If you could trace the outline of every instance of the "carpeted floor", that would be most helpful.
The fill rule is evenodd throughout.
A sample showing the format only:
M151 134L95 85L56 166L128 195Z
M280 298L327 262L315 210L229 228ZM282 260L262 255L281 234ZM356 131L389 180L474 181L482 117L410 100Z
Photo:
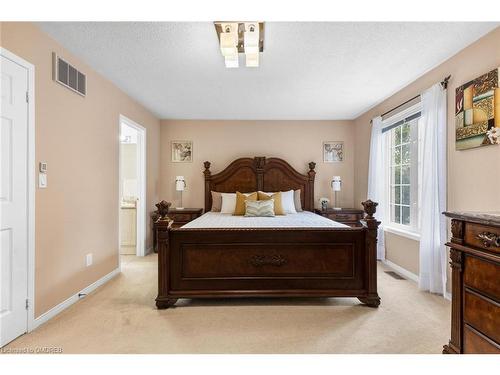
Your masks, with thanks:
M60 347L63 353L440 353L443 344L448 342L450 327L450 302L441 297L418 291L416 284L408 280L397 280L384 273L385 267L379 264L379 292L382 302L378 310L363 306L355 299L187 300L180 300L177 308L158 311L154 305L157 289L156 254L142 258L122 256L122 273L115 278L50 321L29 334L21 336L4 349L48 347Z

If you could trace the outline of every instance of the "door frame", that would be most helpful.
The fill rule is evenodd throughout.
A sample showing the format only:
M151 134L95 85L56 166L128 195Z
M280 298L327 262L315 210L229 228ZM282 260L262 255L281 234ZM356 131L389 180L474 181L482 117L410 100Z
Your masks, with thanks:
M29 62L0 46L0 55L25 68L28 72L28 115L27 164L28 175L27 180L27 231L28 235L27 242L28 247L27 282L27 291L26 296L28 303L26 322L26 331L31 332L35 327L35 231L35 198L36 176L35 149L35 66Z
M135 129L138 133L137 146L138 166L137 170L138 174L138 199L136 210L137 213L136 218L137 227L136 246L136 256L143 256L147 255L146 240L146 230L147 224L146 205L146 183L147 179L146 162L147 155L146 150L147 139L146 138L146 128L137 123L124 115L120 114L118 126L119 126L119 134L121 134L121 125L122 123ZM121 179L122 172L121 159L121 148L119 144L119 178L118 183L119 187L118 208L120 215L120 210L122 194ZM120 257L120 231L121 225L119 217L118 246L118 252Z

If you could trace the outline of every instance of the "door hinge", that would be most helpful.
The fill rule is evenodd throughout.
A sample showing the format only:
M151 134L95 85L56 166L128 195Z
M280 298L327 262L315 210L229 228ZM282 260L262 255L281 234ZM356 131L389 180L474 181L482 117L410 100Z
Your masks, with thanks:
M25 306L26 310L30 309L29 308L29 299L26 299L25 303L26 301Z
M29 92L26 92L26 102L29 103Z

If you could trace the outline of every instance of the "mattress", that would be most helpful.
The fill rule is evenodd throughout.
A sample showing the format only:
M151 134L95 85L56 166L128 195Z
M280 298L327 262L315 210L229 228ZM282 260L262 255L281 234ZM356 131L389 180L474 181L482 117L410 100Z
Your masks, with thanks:
M256 217L234 216L231 214L225 214L218 212L208 212L194 220L181 227L194 229L205 228L329 228L341 228L348 227L347 225L334 221L308 211L304 211L293 214L280 215L273 217Z

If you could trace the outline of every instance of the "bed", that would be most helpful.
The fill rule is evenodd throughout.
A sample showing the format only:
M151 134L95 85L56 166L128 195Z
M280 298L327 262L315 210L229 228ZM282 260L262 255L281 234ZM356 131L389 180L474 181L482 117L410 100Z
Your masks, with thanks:
M204 163L205 197L205 214L180 228L173 228L169 219L157 223L158 254L158 294L155 305L160 309L172 307L179 298L308 297L356 297L363 303L372 307L379 307L380 299L377 292L376 249L378 221L373 217L377 204L369 200L363 203L366 214L359 227L350 227L313 213L314 197L315 163L310 162L308 171L304 174L299 173L284 160L279 158L254 157L237 159L219 173L211 174L209 161ZM235 217L229 214L210 212L212 205L212 191L223 192L283 191L300 190L300 200L304 211L296 214L266 218Z

